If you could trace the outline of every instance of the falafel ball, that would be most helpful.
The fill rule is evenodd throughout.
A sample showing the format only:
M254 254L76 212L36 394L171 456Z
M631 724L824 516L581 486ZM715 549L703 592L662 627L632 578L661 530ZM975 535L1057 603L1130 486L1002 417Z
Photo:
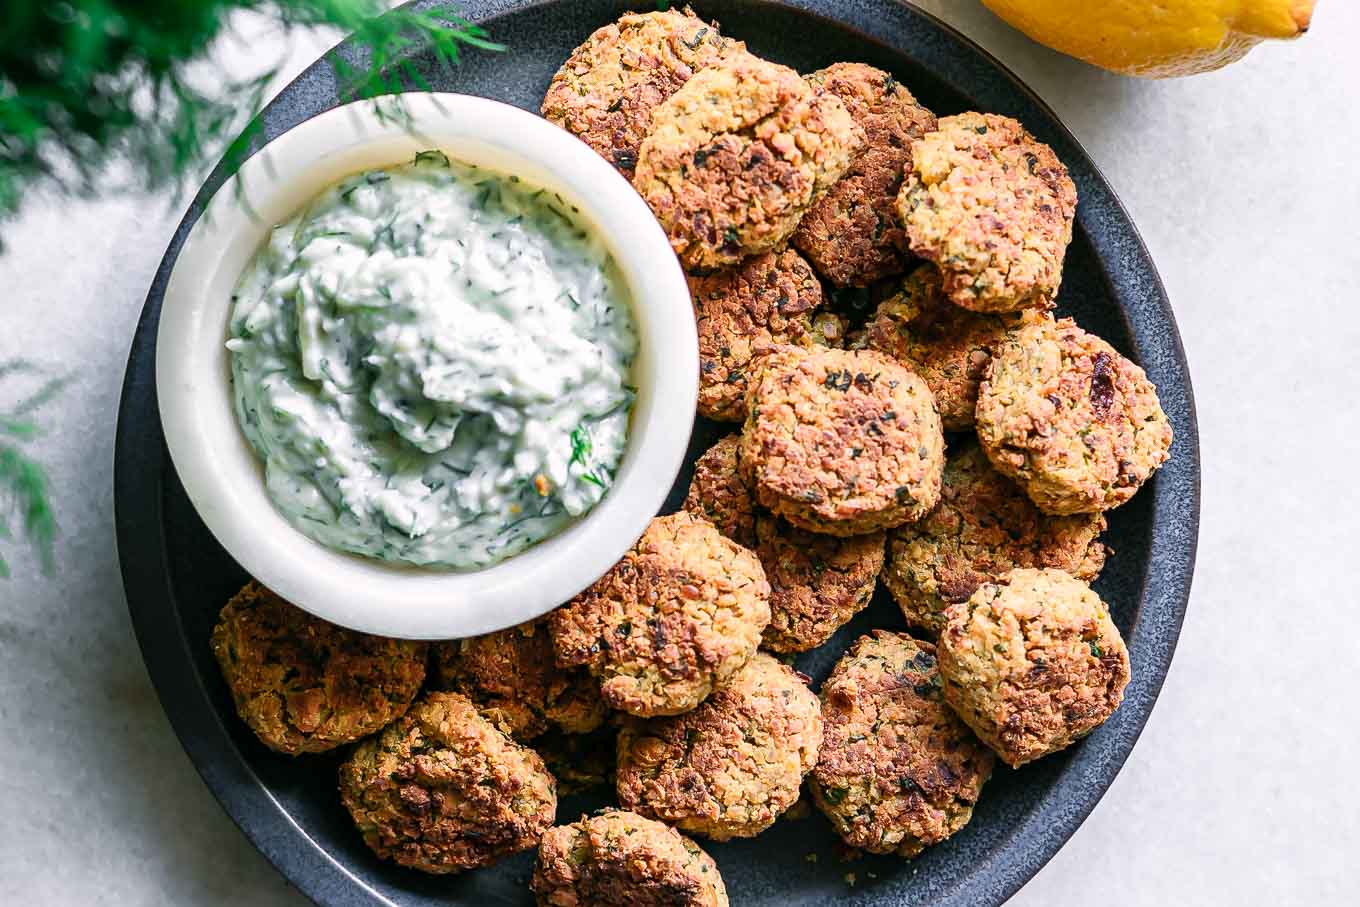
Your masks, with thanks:
M914 520L929 512L938 499L944 459L944 437L933 397L924 381L900 363L879 352L783 348L767 356L748 396L738 467L761 505L805 530L841 536L861 535Z
M982 445L997 469L1018 482L1043 512L1060 515L1108 510L1126 502L1168 457L1173 433L1153 385L1142 370L1101 339L1080 329L1071 319L1030 318L998 346L979 390L977 429Z
M809 783L815 802L847 845L873 853L893 853L909 858L957 833L968 822L983 786L990 776L996 759L943 702L934 646L902 634L876 630L858 640L833 669L820 691L826 730L820 758Z
M821 645L870 602L884 563L885 537L882 531L844 538L805 531L764 512L756 517L757 551L771 585L771 620L764 633L762 647L780 653L805 652Z
M912 162L897 199L898 213L913 253L934 263L942 273L945 296L964 308L984 312L1003 312L1035 307L1048 309L1059 287L1066 248L1070 242L1077 203L1076 189L1067 171L1050 147L1036 139L1016 120L994 114L966 113L941 119L936 129L911 145Z
M302 611L252 580L227 603L211 636L211 648L233 697L239 716L268 748L290 755L322 752L354 741L375 732L405 712L424 680L427 647L424 643L371 636L336 626Z
M705 23L688 9L625 14L618 21L598 29L572 53L552 79L541 108L543 117L573 133L630 179L633 173L640 144L650 128L653 109L668 98L697 72L727 55L744 50L743 43L722 37L716 24Z
M537 753L517 743L478 712L472 702L460 694L434 692L413 705L406 714L379 734L361 742L340 769L340 793L366 843L378 856L427 873L448 874L490 864L507 855L533 847L553 821L556 808L555 782Z
M654 519L638 542L604 577L549 617L560 666L586 665L601 682L601 693L608 706L641 716L672 715L691 710L738 671L757 649L762 631L769 621L769 585L756 555L724 537L706 521L684 511Z
M459 692L471 699L484 715L519 740L531 740L554 726L572 733L588 733L603 724L607 711L594 679L583 669L559 668L545 618L481 636L437 643L433 648L434 688Z
M719 440L695 461L693 477L683 505L684 510L713 524L719 532L742 547L754 549L756 543L755 523L756 505L750 491L741 478L737 466L737 461L740 436L733 433Z
M734 265L745 257L778 248L789 237L811 202L844 174L864 135L834 94L816 91L793 70L741 52L728 55L701 71L653 111L651 129L640 148L633 182L669 235L672 246L688 271L706 272Z
M909 624L936 638L944 627L947 606L967 600L981 584L1018 567L1050 567L1064 570L1087 582L1096 579L1104 565L1108 549L1098 540L1107 523L1101 514L1050 516L1042 513L1014 483L996 471L979 446L970 440L949 455L945 466L940 503L924 519L889 532L884 582L898 603Z
M627 721L619 734L617 787L620 804L689 832L720 840L758 835L797 801L803 777L816 763L823 733L819 701L795 670L762 652L755 654L731 680L691 712L673 717Z
M964 431L973 427L979 387L994 349L1019 322L1018 315L973 312L953 304L944 297L940 275L933 265L923 264L904 277L897 292L881 303L867 329L867 344L907 365L928 384L936 400L945 431Z
M662 823L622 810L604 810L571 824L554 827L543 836L531 884L539 907L727 907L729 902L717 865L695 842Z
M863 286L903 272L909 259L905 232L897 220L896 201L905 173L911 168L911 143L936 128L937 120L905 87L886 72L862 63L836 63L807 77L811 84L838 97L864 131L867 139L844 176L808 209L790 242L805 254L822 276L838 286Z
M1007 764L1016 767L1064 748L1102 724L1120 704L1131 673L1126 647L1104 603L1087 584L1058 569L1019 569L980 587L968 601L950 606L938 648L945 701Z
M744 399L750 378L759 358L781 344L837 346L844 336L844 323L836 314L818 311L823 305L821 285L810 266L795 250L789 249L755 255L737 266L708 276L688 278L697 319L700 361L698 413L714 420L740 422L744 417Z

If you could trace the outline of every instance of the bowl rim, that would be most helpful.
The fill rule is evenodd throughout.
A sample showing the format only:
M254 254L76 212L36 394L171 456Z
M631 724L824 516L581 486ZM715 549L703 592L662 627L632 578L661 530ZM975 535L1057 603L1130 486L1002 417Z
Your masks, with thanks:
M1078 215L1092 218L1093 242L1118 275L1140 271L1147 283L1140 302L1165 323L1153 345L1162 369L1181 376L1175 476L1165 469L1151 487L1157 511L1168 510L1175 525L1154 527L1156 549L1175 543L1175 554L1142 592L1138 626L1152 622L1130 645L1147 649L1135 675L1138 695L1130 698L1099 736L1113 738L1088 759L1091 743L1083 744L1047 799L1036 805L1000 848L976 861L967 875L932 902L943 907L998 906L1021 888L1058 850L1092 810L1134 747L1166 678L1187 608L1196 553L1200 507L1200 450L1190 374L1165 289L1133 221L1094 161L1050 106L989 51L934 14L904 0L872 0L847 7L838 0L750 0L755 6L788 7L914 58L927 70L960 72L979 99L997 109L1025 108L1048 120L1043 140L1064 147L1090 179L1082 191L1092 193ZM210 790L243 833L301 892L317 903L395 903L352 873L306 833L258 775L215 710L188 647L202 641L187 639L174 602L163 535L162 496L175 477L143 468L149 445L141 433L155 428L153 372L148 360L165 272L198 208L190 207L151 289L130 353L119 418L115 508L122 572L133 623L151 677L179 738ZM284 120L306 114L307 94L333 94L334 85L322 59L296 79L288 105L276 107L272 115ZM469 20L494 28L498 19L551 5L559 0L469 0L463 6ZM884 892L882 884L844 892L845 903L918 903L910 894ZM1094 234L1112 226L1127 244L1113 247ZM1128 287L1121 281L1112 294L1126 305ZM204 194L221 180L220 170L206 181ZM710 5L698 0L701 13Z
M498 101L461 93L415 93L403 96L396 112L391 98L355 101L329 109L277 135L217 189L190 230L169 275L157 332L156 373L158 404L168 451L193 507L215 538L246 571L290 602L332 623L391 638L448 639L482 634L537 618L563 603L604 574L643 533L682 466L693 420L674 416L694 409L698 379L697 330L686 281L662 228L627 180L579 139L535 115ZM461 571L421 568L341 552L310 539L283 517L266 493L263 464L242 434L233 404L226 342L231 292L276 223L285 222L325 188L363 169L408 163L417 151L431 149L561 193L606 242L630 295L640 346L630 379L638 387L624 456L610 491L584 516L522 552L482 569Z

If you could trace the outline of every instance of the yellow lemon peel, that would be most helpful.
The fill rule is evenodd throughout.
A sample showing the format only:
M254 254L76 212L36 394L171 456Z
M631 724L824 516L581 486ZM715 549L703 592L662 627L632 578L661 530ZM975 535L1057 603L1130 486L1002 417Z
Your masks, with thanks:
M1217 69L1239 59L1264 39L1294 39L1308 30L1315 0L1089 0L1079 5L1066 0L982 0L988 9L1039 43L1108 70L1133 76L1160 78L1189 75Z

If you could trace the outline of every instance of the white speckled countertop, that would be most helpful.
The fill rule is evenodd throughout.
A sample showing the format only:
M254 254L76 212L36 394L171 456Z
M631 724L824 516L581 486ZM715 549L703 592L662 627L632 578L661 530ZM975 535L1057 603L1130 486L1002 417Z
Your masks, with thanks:
M1175 307L1195 383L1203 451L1203 524L1191 607L1170 676L1146 731L1109 793L1063 851L1011 903L1022 905L1113 904L1351 904L1360 852L1360 815L1350 762L1360 747L1360 716L1348 691L1360 661L1354 570L1360 550L1360 492L1350 476L1360 458L1360 395L1351 387L1360 340L1360 134L1360 8L1346 0L1323 0L1306 40L1256 50L1245 62L1206 77L1157 83L1113 77L1033 45L970 0L923 2L997 55L1056 109L1120 193L1156 260ZM162 198L95 202L36 199L3 232L10 247L0 260L0 361L22 355L74 376L66 395L45 411L44 455L54 475L61 531L56 579L42 578L24 551L5 545L16 577L0 586L0 904L299 905L305 903L236 830L203 787L160 710L131 631L118 572L112 526L112 448L117 399L128 346L146 289L180 213ZM292 49L295 71L330 43L320 37Z

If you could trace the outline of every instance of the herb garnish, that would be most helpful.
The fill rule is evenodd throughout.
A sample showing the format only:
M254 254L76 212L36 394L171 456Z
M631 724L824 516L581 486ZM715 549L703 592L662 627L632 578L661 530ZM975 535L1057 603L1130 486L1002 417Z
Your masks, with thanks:
M10 519L17 516L22 522L22 530L39 558L43 572L51 576L55 569L54 543L56 524L46 469L24 450L24 446L43 434L32 417L37 410L57 396L66 383L65 377L48 381L32 394L7 411L0 412L0 539L7 540L13 537ZM0 364L0 379L25 374L40 374L40 369L22 359ZM8 563L0 555L0 579L11 575Z

